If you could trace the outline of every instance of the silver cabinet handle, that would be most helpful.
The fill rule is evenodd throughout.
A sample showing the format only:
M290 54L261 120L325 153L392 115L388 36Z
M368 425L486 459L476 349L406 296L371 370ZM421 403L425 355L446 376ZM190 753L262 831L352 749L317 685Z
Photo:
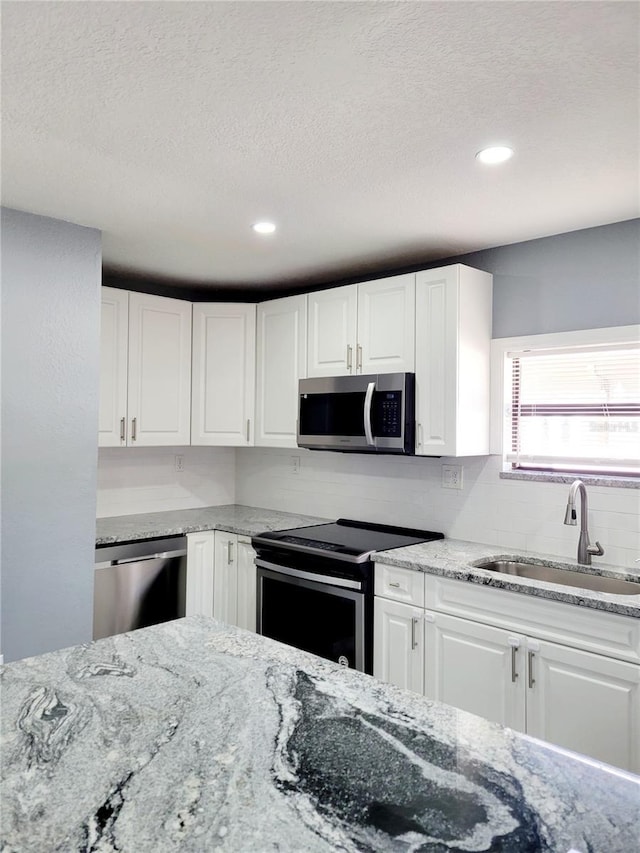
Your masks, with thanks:
M353 351L353 347L348 343L347 348L346 367L350 374L352 373L353 367L352 359Z
M227 543L227 562L228 564L232 564L233 560L232 555L232 551L233 543L230 539Z
M126 420L123 416L120 420L120 440L123 444L126 440Z
M416 629L419 619L416 617L412 617L412 626L411 649L414 650L418 647L417 646Z
M357 347L357 355L356 372L362 372L362 346L358 344Z
M511 679L514 684L518 678L518 674L516 668L517 660L516 656L517 654L517 647L512 645L511 650Z
M535 683L535 679L533 676L533 668L534 652L530 651L528 653L528 687L532 689Z
M250 440L250 419L247 419L246 424L246 440L248 444Z
M417 444L420 448L423 444L423 428L421 423L417 423L418 431L418 437Z
M367 388L364 406L364 430L367 443L368 446L375 446L372 430L371 417L372 398L375 390L375 382L369 382Z
M400 587L400 583L398 582L389 582L388 585L389 587L398 588Z
M132 420L131 429L131 435L132 441L136 441L137 439L137 418L134 417Z

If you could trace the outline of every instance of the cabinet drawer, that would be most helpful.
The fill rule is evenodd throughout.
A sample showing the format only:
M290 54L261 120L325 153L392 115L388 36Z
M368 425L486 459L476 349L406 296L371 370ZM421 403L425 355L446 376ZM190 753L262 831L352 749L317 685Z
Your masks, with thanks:
M580 606L431 575L427 575L425 586L425 606L434 610L521 633L630 662L640 662L640 619Z
M425 576L422 572L404 568L382 564L375 564L375 595L389 599L414 605L420 607L424 607L425 599Z

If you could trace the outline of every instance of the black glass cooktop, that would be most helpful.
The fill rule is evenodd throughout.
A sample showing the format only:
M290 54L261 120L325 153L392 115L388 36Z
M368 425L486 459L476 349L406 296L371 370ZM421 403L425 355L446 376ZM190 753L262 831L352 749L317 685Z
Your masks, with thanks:
M442 533L377 524L344 519L340 519L336 522L261 534L252 539L255 548L268 547L309 552L331 556L351 557L359 560L366 559L374 552L396 548L444 538Z

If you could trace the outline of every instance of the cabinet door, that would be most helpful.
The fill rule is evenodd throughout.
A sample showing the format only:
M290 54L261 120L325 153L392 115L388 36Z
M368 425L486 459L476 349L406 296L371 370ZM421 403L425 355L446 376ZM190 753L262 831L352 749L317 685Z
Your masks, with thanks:
M213 616L214 574L214 531L209 531L187 534L187 568L186 601L185 616L197 615Z
M358 372L364 374L402 372L413 372L415 368L415 274L407 274L358 284L358 348L356 358Z
M194 304L193 309L193 357L191 443L195 445L245 446L253 444L253 430L255 387L255 305L215 304Z
M214 541L215 545L215 563L213 601L213 616L230 625L237 625L237 535L221 531L215 531Z
M640 666L546 642L528 640L527 700L527 733L531 735L636 773L640 772Z
M256 554L251 545L251 540L247 537L238 537L237 544L237 626L248 630L256 632L256 602L257 580L257 570L254 562Z
M416 273L416 372L416 454L447 456L482 455L489 453L489 383L492 294L492 278L490 274L461 265L450 266Z
M427 611L425 633L425 695L429 697L521 731L525 731L524 638L499 629L467 620Z
M298 381L306 376L306 345L307 299L306 295L274 300L258 305L257 350L257 399L255 444L263 446L297 447Z
M313 377L345 375L355 374L357 306L357 286L351 285L308 294L308 346L307 377Z
M190 444L191 348L191 302L137 293L129 293L129 370L128 393L129 443L135 446L186 445Z
M374 604L374 676L383 681L422 694L423 690L424 654L424 631L423 610L412 606L375 597Z
M129 295L127 291L105 287L101 288L101 339L100 362L99 427L98 446L121 446L126 445L128 333L128 299Z

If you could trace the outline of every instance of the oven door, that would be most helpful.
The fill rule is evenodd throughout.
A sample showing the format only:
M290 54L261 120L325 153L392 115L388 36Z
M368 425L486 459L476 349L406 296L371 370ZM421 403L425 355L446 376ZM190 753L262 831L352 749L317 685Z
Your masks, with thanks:
M277 564L258 558L256 562L258 579L257 600L258 633L355 669L365 671L365 598L362 581L328 576Z

